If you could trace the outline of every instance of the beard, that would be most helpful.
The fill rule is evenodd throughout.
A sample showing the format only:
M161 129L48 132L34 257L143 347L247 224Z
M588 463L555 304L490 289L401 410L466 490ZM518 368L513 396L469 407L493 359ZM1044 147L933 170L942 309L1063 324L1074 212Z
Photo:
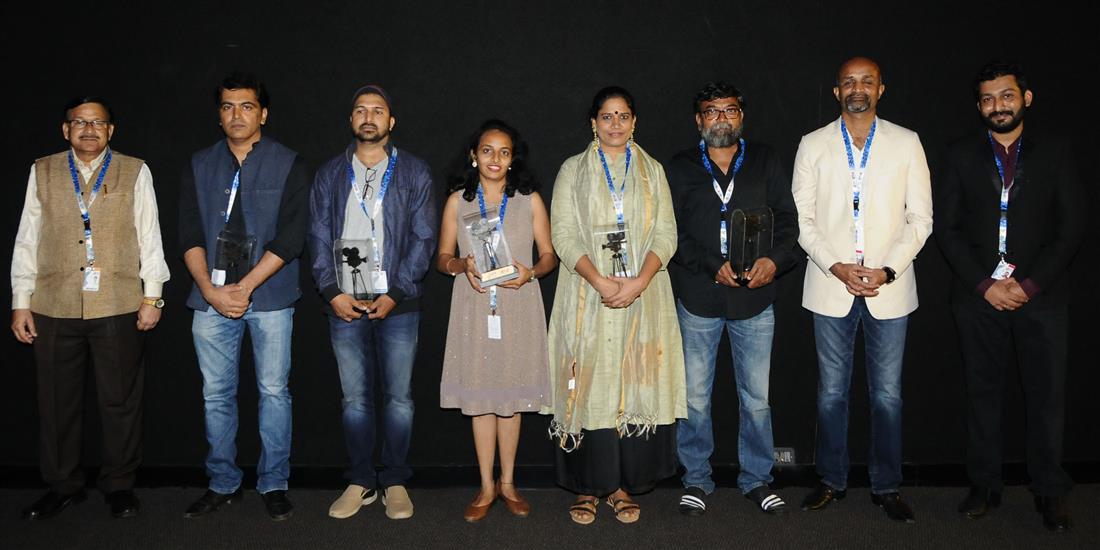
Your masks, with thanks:
M734 127L730 122L717 122L709 128L705 128L701 130L701 137L709 148L723 148L730 147L737 143L741 137L743 132L743 126Z
M844 98L844 106L846 111L850 113L863 113L870 109L871 103L869 96L865 94L850 94Z
M362 143L378 143L387 138L390 132L388 128L371 125L364 123L353 133L358 141Z
M1008 133L1014 131L1023 121L1024 115L1027 108L1022 106L1019 112L1015 112L1006 110L1000 111L995 111L983 117L983 120L989 129L995 133ZM1009 119L1003 122L995 122L994 117L999 115L1010 115Z

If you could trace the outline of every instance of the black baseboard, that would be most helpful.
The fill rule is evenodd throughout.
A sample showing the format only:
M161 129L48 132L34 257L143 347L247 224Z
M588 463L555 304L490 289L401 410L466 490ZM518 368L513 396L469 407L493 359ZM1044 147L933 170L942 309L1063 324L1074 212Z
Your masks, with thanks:
M478 482L477 466L471 465L422 465L414 467L414 477L410 482L411 487L422 488L476 486ZM139 470L136 485L140 487L206 487L207 479L202 466L146 466ZM904 464L903 469L903 484L907 486L968 486L964 465L959 464ZM345 487L342 467L328 466L297 466L292 468L290 484L295 488L338 489ZM22 489L44 487L37 467L22 465L0 466L0 487ZM812 465L778 466L773 473L776 487L808 487L816 483L818 477ZM516 467L515 477L522 486L554 488L554 467L550 465L521 465ZM1100 461L1068 462L1063 466L1076 483L1100 483ZM719 487L736 487L738 468L736 464L714 465L713 479ZM1027 485L1026 466L1022 463L1004 464L1004 477L1007 485ZM863 465L852 465L848 483L853 487L868 487L867 467ZM244 486L255 487L254 466L243 466L245 473ZM679 487L678 477L663 481L662 486ZM94 486L95 468L88 468L89 486Z

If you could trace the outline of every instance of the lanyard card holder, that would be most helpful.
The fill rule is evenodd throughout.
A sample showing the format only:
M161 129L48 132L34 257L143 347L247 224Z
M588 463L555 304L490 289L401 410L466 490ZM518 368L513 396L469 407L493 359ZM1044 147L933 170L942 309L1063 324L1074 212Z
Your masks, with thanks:
M385 273L376 261L379 257L376 240L369 239L337 239L333 245L334 262L337 267L337 284L341 291L357 300L373 300L379 295L389 291Z
M593 240L599 248L597 252L597 267L600 272L611 276L628 278L637 276L637 268L633 262L633 256L630 252L629 235L629 228L627 223L620 224L607 224L594 227Z
M228 282L237 282L246 274L253 264L256 241L256 236L222 229L217 238L212 281L215 286L222 286Z
M767 206L747 209L737 209L732 212L731 221L731 230L728 260L733 271L737 282L742 285L747 285L749 281L744 277L752 268L756 260L767 255L771 250L773 243L774 217L772 210Z
M498 214L484 219L480 213L471 213L462 217L469 249L473 255L477 268L480 273L480 287L485 288L517 278L519 274L515 266L505 237L498 224L500 219Z

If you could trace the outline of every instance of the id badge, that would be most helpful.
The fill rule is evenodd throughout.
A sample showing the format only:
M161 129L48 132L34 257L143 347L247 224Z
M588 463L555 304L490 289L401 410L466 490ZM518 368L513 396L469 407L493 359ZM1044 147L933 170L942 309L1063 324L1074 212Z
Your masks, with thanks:
M725 258L729 253L729 243L726 220L722 220L720 224L720 245L721 253Z
M370 282L373 292L377 294L384 294L388 292L388 280L386 271L370 271Z
M1011 276L1016 267L1014 264L1008 263L1002 258L1001 258L991 277L996 280L1004 280Z
M219 287L224 286L226 278L226 271L223 269L213 269L211 272L211 281L214 287Z
M502 339L501 322L501 316L491 314L487 316L488 337L489 339L498 340Z
M96 292L99 290L100 284L101 271L96 267L88 266L84 271L82 291Z

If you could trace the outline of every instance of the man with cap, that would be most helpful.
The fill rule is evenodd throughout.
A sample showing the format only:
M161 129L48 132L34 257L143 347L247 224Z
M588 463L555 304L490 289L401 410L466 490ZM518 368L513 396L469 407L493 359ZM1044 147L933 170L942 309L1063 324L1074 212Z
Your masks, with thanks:
M414 409L411 392L411 375L415 360L423 282L435 249L438 221L429 168L424 161L394 146L390 137L396 121L390 96L378 85L364 85L352 97L350 124L354 138L345 150L319 168L310 196L311 220L308 239L315 282L324 302L343 392L342 421L351 465L344 475L350 485L329 509L329 516L342 519L354 515L360 507L374 501L381 490L388 518L403 519L413 516L413 505L404 486L412 472L407 463ZM382 401L380 422L376 422L374 399L376 378L381 383ZM381 468L377 470L374 461L376 426L381 432Z

